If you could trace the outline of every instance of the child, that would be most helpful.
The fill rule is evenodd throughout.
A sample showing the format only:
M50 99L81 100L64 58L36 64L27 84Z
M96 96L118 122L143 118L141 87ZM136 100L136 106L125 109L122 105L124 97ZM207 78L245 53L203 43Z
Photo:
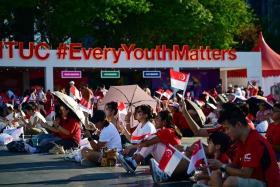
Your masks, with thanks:
M226 152L228 151L231 142L229 136L222 132L215 132L211 134L210 135L208 139L208 148L207 146L208 157L211 158L216 159L220 161L225 164L227 164L231 162ZM199 182L193 186L196 186L194 187L204 186L208 185L209 178L208 174L204 171L200 173L194 176L194 178Z

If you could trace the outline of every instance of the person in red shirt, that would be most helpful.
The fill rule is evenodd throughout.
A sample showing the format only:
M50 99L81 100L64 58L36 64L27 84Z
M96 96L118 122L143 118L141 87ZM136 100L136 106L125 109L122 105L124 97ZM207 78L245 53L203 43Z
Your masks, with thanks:
M223 104L223 109L220 113L219 122L225 128L225 132L229 135L232 141L238 141L235 157L232 164L228 165L227 164L223 164L219 161L215 159L210 159L208 160L210 168L216 169L218 170L213 171L211 177L211 185L217 187L223 186L244 187L242 186L251 187L255 186L266 187L280 187L280 177L279 168L277 162L276 157L271 146L267 140L263 137L256 131L249 128L244 114L238 107L231 103ZM222 177L222 173L226 173L228 177L226 177L223 181Z
M148 155L152 154L155 160L159 163L162 157L167 145L171 144L171 145L176 147L176 146L181 144L180 140L182 136L180 132L176 130L172 122L172 117L169 111L165 110L160 112L159 112L155 120L157 132L149 138L148 139L141 142L136 145L139 149L134 155L133 157L124 157L120 154L118 158L124 168L125 169L129 172L133 173L135 170L138 164L140 164Z
M173 120L173 124L177 127L178 127L184 137L192 137L194 135L187 122L181 111L179 111L179 104L177 103L173 103L169 105L169 108L172 114Z
M248 82L249 85L248 86L249 96L257 96L258 94L259 89L258 89L256 81L252 81L252 83Z
M280 158L280 103L278 103L274 105L272 112L272 118L274 122L268 126L267 132L266 133L266 137L269 142L274 150L277 156L277 159L279 162Z
M43 124L43 127L51 131L54 136L53 139L55 139L54 143L48 142L50 143L42 144L39 148L39 152L48 152L53 153L59 150L58 153L63 153L65 149L66 150L78 147L79 144L81 139L81 133L80 120L76 116L65 104L61 103L60 102L59 110L59 114L54 122L53 126L51 126L47 124Z

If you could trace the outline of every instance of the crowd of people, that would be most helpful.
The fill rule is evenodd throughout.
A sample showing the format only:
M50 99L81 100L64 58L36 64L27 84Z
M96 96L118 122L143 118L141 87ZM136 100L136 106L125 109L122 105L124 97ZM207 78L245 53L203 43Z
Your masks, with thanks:
M1 131L5 133L5 129L17 129L22 128L24 133L18 139L30 136L24 140L16 140L6 145L10 151L15 150L15 145L22 147L21 151L32 153L64 154L66 160L73 160L86 167L95 166L116 166L118 162L128 173L134 173L139 165L149 165L154 182L159 183L174 180L192 180L195 186L245 186L276 187L280 186L280 173L277 161L280 161L280 103L268 99L262 96L255 82L249 84L246 92L236 86L230 86L226 94L217 93L215 89L201 93L200 98L184 98L179 94L175 94L172 100L160 92L156 92L154 98L157 103L156 108L143 104L136 106L134 110L127 112L125 119L121 121L118 101L113 101L106 103L104 108L99 108L99 104L108 92L103 85L94 92L85 85L78 89L72 80L68 92L64 90L44 93L42 89L35 89L29 95L25 95L21 100L15 101L15 95L9 92L10 102L1 100ZM207 162L203 161L196 166L196 172L187 173L187 165L181 164L171 174L164 171L161 166L168 148L173 148L189 159L195 151L195 145L182 145L182 137L207 137L207 142L203 148L207 157ZM135 127L132 123L132 118L139 123ZM147 94L151 95L151 91L145 88Z

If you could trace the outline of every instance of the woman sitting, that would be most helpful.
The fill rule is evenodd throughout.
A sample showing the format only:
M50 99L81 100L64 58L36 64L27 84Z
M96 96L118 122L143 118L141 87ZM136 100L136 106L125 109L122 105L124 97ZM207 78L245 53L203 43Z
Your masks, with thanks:
M153 118L153 115L151 106L147 105L141 105L137 107L136 107L134 116L137 121L138 119L139 123L136 128L133 132L132 135L128 130L128 129L123 126L120 126L122 132L125 136L125 137L133 144L125 148L124 153L127 154L131 155L132 154L137 150L137 147L134 145L139 143L156 132L156 129L153 123L151 122ZM127 121L126 119L127 125L127 127L130 127L130 122L129 117Z
M64 150L74 149L74 148L78 147L79 143L80 143L81 135L80 121L79 119L74 112L63 103L60 103L59 110L59 114L55 121L54 122L53 126L49 126L48 124L44 123L41 125L45 128L51 132L51 134L38 136L38 139L41 140L38 147L36 148L32 147L27 144L26 143L26 148L29 152L33 153L38 152L48 152L52 154L64 154L65 152Z
M119 154L118 158L124 168L129 172L133 173L136 169L136 168L148 155L152 154L154 159L151 159L151 167L153 178L155 182L163 182L169 178L166 173L165 173L158 168L157 163L159 163L165 154L166 149L170 145L176 147L181 144L180 138L181 140L182 135L175 127L172 122L172 117L170 113L166 110L158 113L158 114L155 120L156 126L158 131L148 139L141 142L135 145L139 148L139 151L135 153L132 157L124 157L123 155ZM180 174L186 173L186 168L182 168L183 172L182 173L179 171Z

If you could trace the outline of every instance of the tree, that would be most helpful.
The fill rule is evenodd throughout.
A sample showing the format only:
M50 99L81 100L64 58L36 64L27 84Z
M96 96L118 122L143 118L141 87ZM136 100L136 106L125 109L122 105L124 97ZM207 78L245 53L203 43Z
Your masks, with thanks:
M229 48L234 46L239 43L233 39L244 33L244 29L247 28L251 31L256 31L254 23L255 23L255 19L251 11L243 0L199 0L201 1L193 0L172 1L164 0L160 1L154 0L151 2L152 6L150 11L144 15L134 16L129 16L122 24L117 27L120 34L125 33L130 39L130 43L135 43L141 46L147 46L151 47L157 44L166 44L170 46L175 43L180 44L188 44L193 47L206 46L210 46L213 48ZM250 46L245 47L245 49L250 49L254 42L250 41L251 42ZM241 45L240 49L244 50ZM252 40L256 40L255 36Z
M74 0L70 1L66 0L40 0L37 2L30 0L14 0L8 3L3 3L2 9L7 13L0 13L0 21L9 16L10 12L14 11L13 7L33 7L34 11L37 28L45 41L47 37L51 45L55 47L67 37L71 37L72 42L81 42L86 38L94 46L105 46L117 47L122 43L135 43L140 47L154 47L159 44L165 44L170 47L173 44L188 44L192 47L207 46L214 48L230 48L236 46L240 49L248 48L248 45L238 45L242 41L240 35L255 32L254 17L244 0L172 0L100 0Z

